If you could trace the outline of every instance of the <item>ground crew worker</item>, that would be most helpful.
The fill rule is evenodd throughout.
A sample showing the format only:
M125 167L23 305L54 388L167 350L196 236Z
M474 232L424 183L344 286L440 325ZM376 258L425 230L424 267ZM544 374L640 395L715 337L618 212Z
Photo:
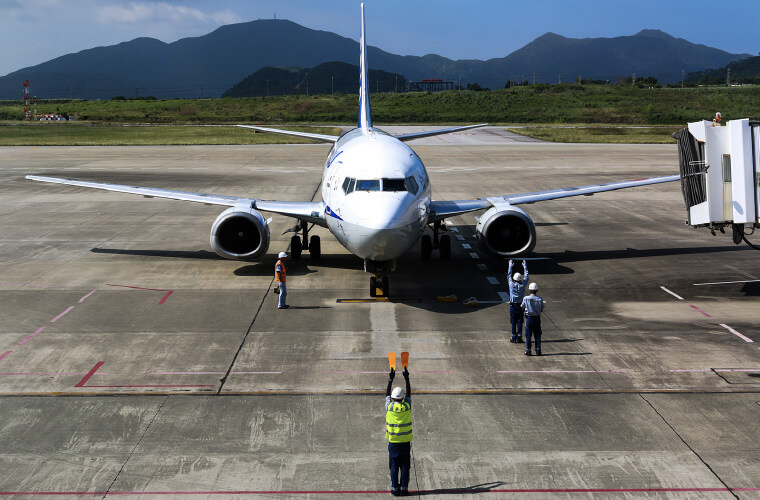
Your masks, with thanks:
M519 273L512 274L513 270L513 260L509 261L508 277L510 312L510 317L512 330L511 343L522 343L524 313L521 306L525 291L525 283L529 278L529 274L526 261L522 260L523 269L525 274L524 276Z
M279 289L278 309L286 309L289 307L286 303L287 290L286 287L286 271L285 260L289 256L284 252L280 252L275 267L275 282Z
M385 401L386 419L386 437L389 442L388 446L389 454L389 464L391 479L391 493L395 496L408 496L408 487L410 476L410 457L412 436L411 392L408 369L404 368L403 374L406 384L406 391L400 387L395 387L391 393L392 382L395 376L395 370L391 368L389 375Z
M526 348L525 355L531 356L531 336L535 338L535 346L536 355L541 356L541 334L542 336L540 315L544 308L544 302L542 298L537 295L538 287L536 283L530 283L528 289L530 294L523 299L521 306L524 309L526 318Z
M713 126L721 126L721 121L722 117L720 112L716 112L715 118L713 120Z

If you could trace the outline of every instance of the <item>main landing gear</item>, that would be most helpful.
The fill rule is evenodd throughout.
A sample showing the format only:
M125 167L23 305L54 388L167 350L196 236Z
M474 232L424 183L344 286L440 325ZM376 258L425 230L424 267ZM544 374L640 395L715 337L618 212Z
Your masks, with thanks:
M308 234L309 230L307 223L299 220L299 223L291 230L294 232L302 231L302 236L295 235L291 237L291 243L290 247L291 257L295 260L299 260L301 257L304 250L308 251L312 260L319 260L321 257L321 243L319 235L313 235L310 239Z
M439 256L442 260L448 260L451 256L451 238L447 233L439 236L439 232L446 232L448 231L445 225L443 225L442 221L437 221L433 223L433 237L427 234L423 235L420 241L421 249L421 255L423 260L429 260L432 256L433 250L438 250Z
M395 260L389 261L379 261L365 260L365 271L374 274L370 279L370 297L389 297L389 274L395 270Z

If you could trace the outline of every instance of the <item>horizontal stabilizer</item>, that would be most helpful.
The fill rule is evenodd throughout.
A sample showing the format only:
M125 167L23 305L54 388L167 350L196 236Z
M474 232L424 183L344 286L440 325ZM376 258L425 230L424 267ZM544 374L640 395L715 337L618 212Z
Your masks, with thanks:
M323 142L333 143L337 141L339 137L331 135L302 132L270 128L248 125L235 125L239 127L251 129L262 132L272 133L293 136L307 138L317 140Z
M434 136L446 134L490 125L487 123L481 124L473 125L428 131L418 132L398 135L394 136L397 139L404 142L415 139Z

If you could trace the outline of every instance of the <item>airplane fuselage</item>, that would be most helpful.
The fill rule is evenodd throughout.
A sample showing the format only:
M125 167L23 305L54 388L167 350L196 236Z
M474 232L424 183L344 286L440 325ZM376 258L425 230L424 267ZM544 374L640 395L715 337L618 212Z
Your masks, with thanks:
M355 129L342 136L334 145L326 160L321 187L322 199L325 205L325 215L328 229L344 247L361 258L376 261L388 261L401 256L419 240L427 224L430 213L430 181L422 161L413 150L397 139L378 129L372 127L368 133L360 129Z

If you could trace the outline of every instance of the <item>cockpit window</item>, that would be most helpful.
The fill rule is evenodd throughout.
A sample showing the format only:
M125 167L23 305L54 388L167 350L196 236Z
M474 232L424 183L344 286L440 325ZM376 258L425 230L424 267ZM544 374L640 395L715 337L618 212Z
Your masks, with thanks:
M407 191L411 193L416 195L418 191L418 185L414 177L411 176L404 179L405 186Z
M374 179L372 180L356 180L356 191L380 191L380 179Z
M383 178L382 181L382 190L388 192L408 191L405 185L405 179L395 179Z

